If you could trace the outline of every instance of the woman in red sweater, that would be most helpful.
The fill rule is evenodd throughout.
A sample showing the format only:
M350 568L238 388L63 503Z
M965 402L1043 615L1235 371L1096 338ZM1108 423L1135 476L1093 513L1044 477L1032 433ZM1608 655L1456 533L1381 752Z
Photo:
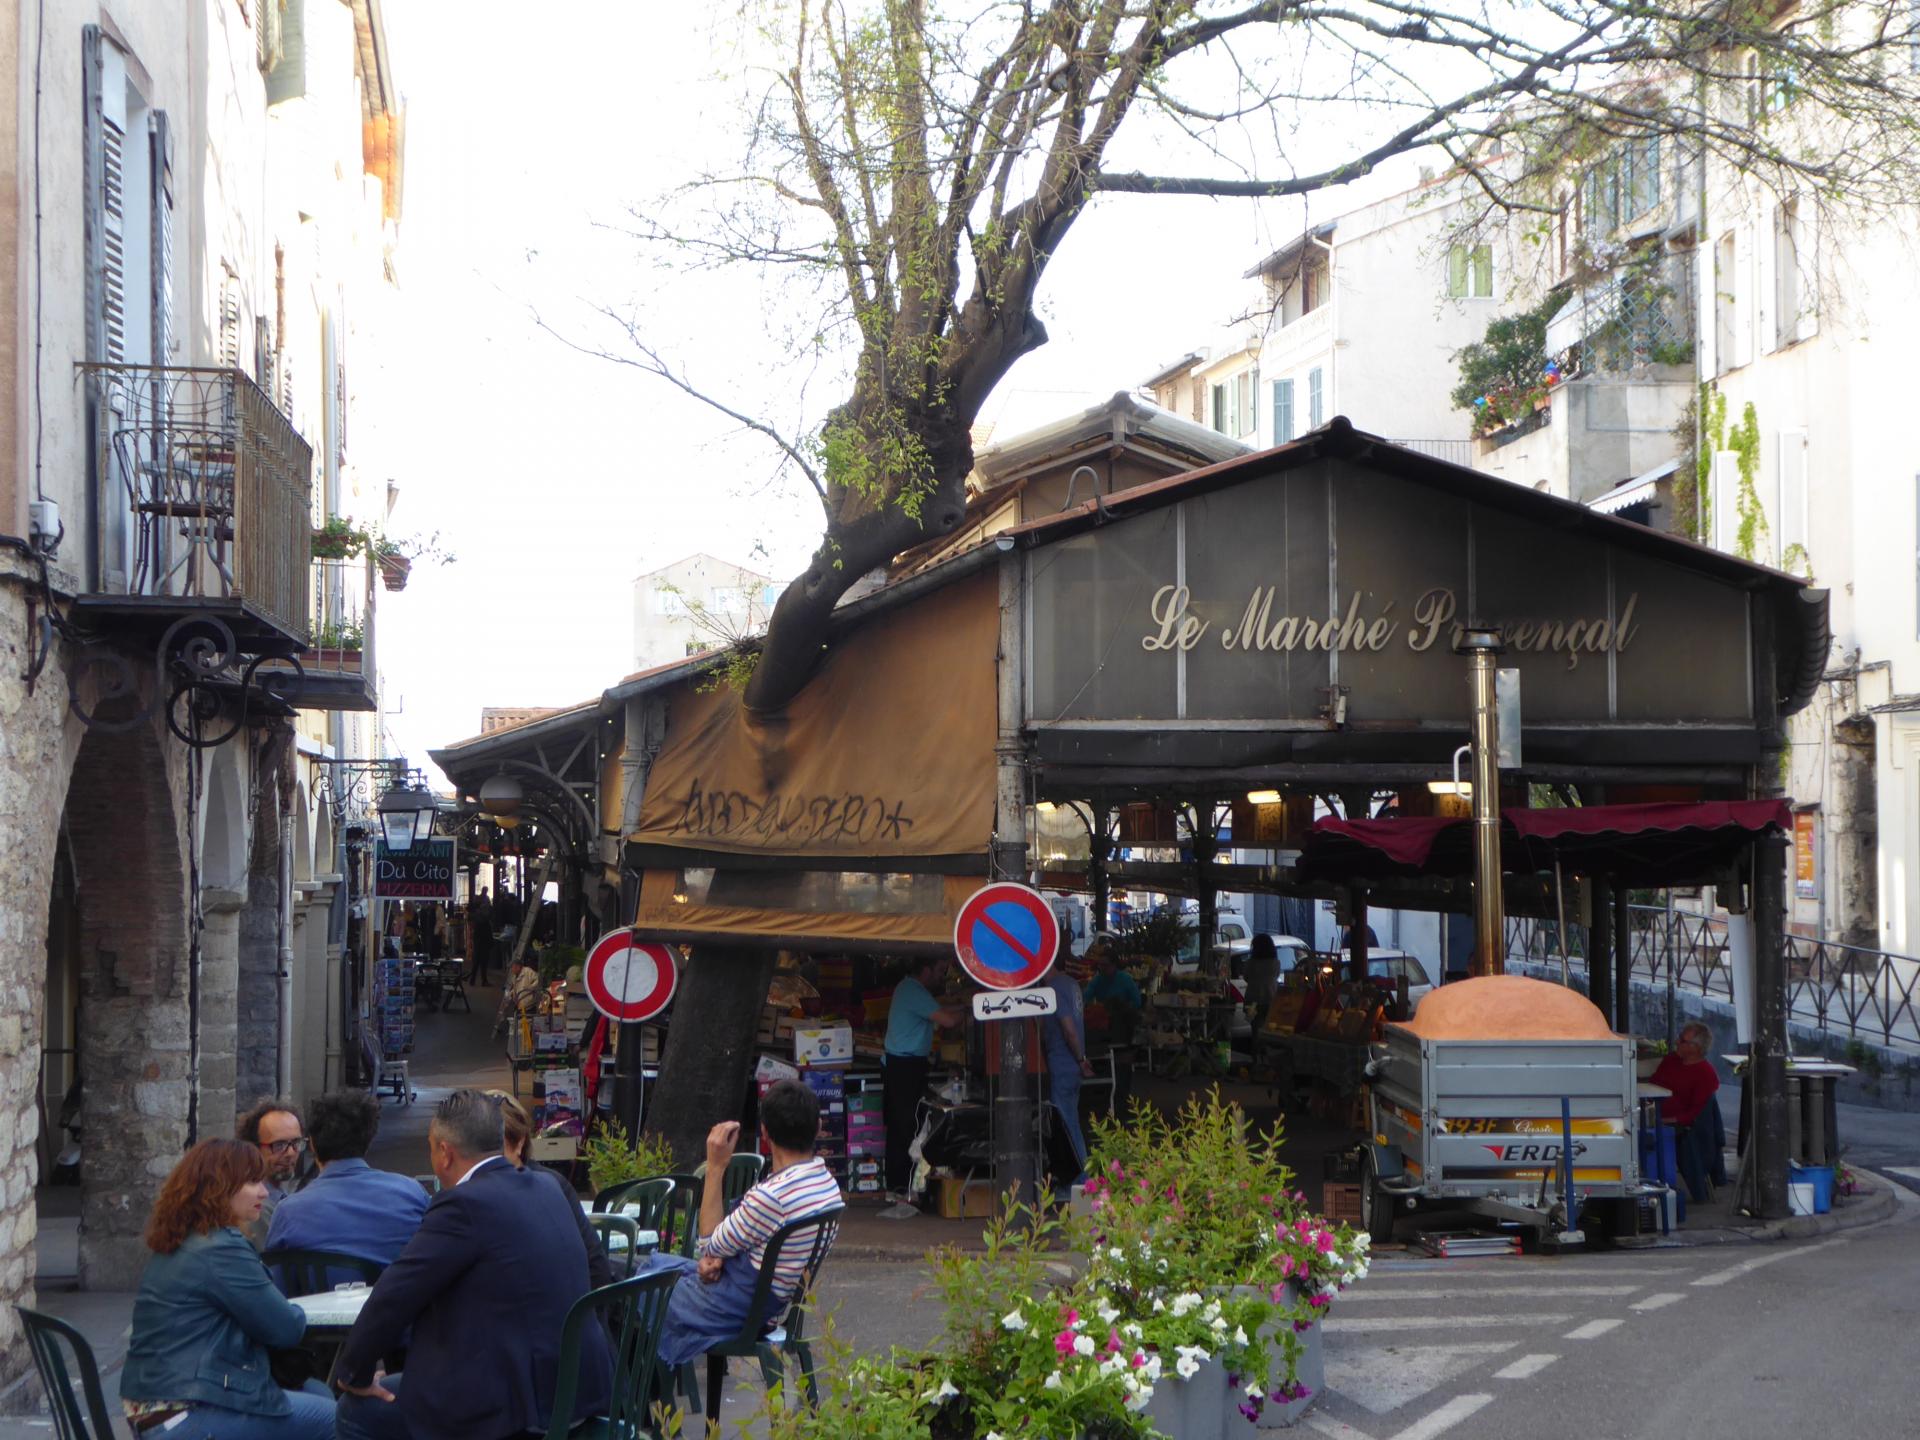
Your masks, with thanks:
M1713 1040L1710 1028L1699 1022L1692 1022L1681 1028L1674 1051L1662 1059L1649 1082L1672 1092L1661 1101L1663 1119L1680 1130L1676 1144L1678 1168L1695 1202L1703 1200L1709 1178L1715 1185L1727 1184L1724 1159L1724 1130L1716 1097L1721 1081L1708 1055Z

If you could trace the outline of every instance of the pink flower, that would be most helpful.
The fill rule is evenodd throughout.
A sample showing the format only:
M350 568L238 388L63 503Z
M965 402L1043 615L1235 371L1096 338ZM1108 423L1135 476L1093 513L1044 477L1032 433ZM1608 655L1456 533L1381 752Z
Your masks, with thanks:
M1137 1369L1146 1367L1147 1361L1147 1357L1144 1351L1136 1351L1132 1358L1131 1365Z
M1295 1264L1293 1256L1282 1254L1278 1259L1279 1272L1283 1278L1291 1276L1294 1272Z
M1055 1337L1054 1344L1057 1352L1064 1357L1072 1354L1076 1336L1071 1329L1059 1332Z
M1061 1310L1062 1318L1068 1327L1072 1327L1078 1324L1080 1318L1076 1309L1063 1306Z
M1121 1342L1116 1329L1110 1327L1110 1332L1105 1348L1109 1354L1118 1352L1121 1348Z
M1322 1254L1331 1253L1334 1248L1334 1238L1330 1232L1322 1231L1315 1237L1315 1245L1318 1252Z
M1323 1294L1315 1294L1310 1297L1308 1302L1311 1308L1320 1309L1328 1306L1330 1302L1329 1297Z

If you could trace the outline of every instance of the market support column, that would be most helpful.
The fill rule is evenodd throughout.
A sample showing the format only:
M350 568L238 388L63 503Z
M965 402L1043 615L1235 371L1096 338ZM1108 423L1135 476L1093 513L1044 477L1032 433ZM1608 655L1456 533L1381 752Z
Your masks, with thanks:
M1788 1213L1788 1161L1786 981L1784 948L1786 839L1771 833L1755 841L1752 847L1751 911L1753 916L1755 1021L1751 1051L1754 1116L1755 1171L1758 1206L1762 1219L1784 1218Z
M1026 595L1021 583L1022 566L1019 554L1009 549L999 556L999 639L997 658L996 814L990 866L995 879L1025 881L1027 868L1026 785L1022 690ZM1023 1022L998 1025L1000 1076L991 1118L995 1169L1003 1207L1034 1201L1037 1193L1038 1143L1028 1069L1027 1026Z

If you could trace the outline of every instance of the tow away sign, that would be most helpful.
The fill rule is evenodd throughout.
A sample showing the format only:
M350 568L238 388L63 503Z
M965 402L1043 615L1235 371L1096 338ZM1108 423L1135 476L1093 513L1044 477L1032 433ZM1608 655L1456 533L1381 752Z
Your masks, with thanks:
M972 996L972 1010L975 1020L988 1021L1035 1018L1055 1014L1057 1010L1057 996L1049 986L1032 989L985 991Z

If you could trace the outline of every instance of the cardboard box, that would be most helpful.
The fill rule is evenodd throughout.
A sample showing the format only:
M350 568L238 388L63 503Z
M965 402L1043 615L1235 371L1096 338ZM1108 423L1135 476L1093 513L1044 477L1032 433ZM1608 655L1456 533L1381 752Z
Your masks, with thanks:
M824 1062L850 1062L853 1054L853 1031L850 1025L818 1028L798 1027L792 1030L796 1059L802 1064L812 1064Z
M879 1194L883 1188L882 1180L877 1177L856 1177L852 1182L850 1188L853 1193L860 1194Z
M766 1082L775 1082L785 1079L798 1079L801 1073L797 1067L786 1062L763 1054L757 1060L755 1072L755 1081Z
M990 1219L995 1213L995 1193L991 1182L984 1180L967 1181L957 1177L941 1177L938 1182L938 1206L941 1217L952 1219Z

